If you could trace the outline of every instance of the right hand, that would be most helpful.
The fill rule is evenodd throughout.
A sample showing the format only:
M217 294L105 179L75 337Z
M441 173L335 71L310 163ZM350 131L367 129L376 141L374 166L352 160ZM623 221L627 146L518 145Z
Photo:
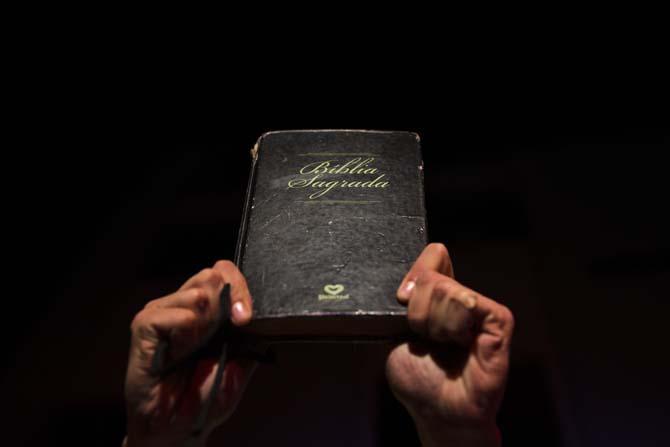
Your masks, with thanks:
M500 446L500 434L496 424L496 417L503 397L509 366L510 347L515 318L507 307L456 281L448 251L443 244L433 243L425 248L403 280L397 294L400 301L408 306L407 314L409 326L424 340L403 343L396 347L388 357L386 370L391 390L404 405L414 420L420 438L424 446Z
M164 446L179 446L184 442L203 402L209 397L217 368L218 358L203 358L190 368L179 369L164 378L151 373L152 362L159 340L169 339L170 349L167 355L168 363L178 361L199 348L217 328L220 312L219 296L225 283L231 284L231 312L233 324L237 326L245 325L250 321L252 313L252 301L245 278L231 261L219 261L211 268L204 269L184 283L177 292L150 302L135 316L131 325L132 336L125 385L125 395L128 417L126 442L128 447ZM232 414L256 366L256 362L244 359L234 359L227 362L221 384L211 408L204 438Z

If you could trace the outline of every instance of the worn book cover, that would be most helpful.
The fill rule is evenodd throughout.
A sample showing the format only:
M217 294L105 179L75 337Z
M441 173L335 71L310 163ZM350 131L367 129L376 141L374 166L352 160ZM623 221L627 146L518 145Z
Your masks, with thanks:
M402 279L427 242L423 182L423 166L418 135L410 132L355 130L302 130L269 132L261 136L252 151L252 165L235 260L246 277L254 303L254 317L246 330L257 335L292 339L345 338L382 338L400 336L407 332L406 308L397 302L396 291Z

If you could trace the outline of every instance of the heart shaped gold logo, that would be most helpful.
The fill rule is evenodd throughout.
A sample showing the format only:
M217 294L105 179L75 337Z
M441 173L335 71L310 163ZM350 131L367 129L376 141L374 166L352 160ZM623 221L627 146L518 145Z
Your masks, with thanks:
M324 288L324 292L330 295L336 295L340 293L344 290L344 286L340 284L335 284L337 285L325 285Z

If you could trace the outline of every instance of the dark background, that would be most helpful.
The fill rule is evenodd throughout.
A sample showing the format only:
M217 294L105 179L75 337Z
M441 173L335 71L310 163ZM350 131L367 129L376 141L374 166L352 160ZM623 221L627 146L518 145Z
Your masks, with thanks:
M23 271L18 292L11 301L3 334L9 348L3 359L2 385L11 404L4 407L11 445L52 445L62 438L70 445L118 446L124 434L123 386L131 317L149 300L168 293L198 270L233 255L249 167L249 150L263 131L302 128L362 128L412 130L421 134L424 153L429 238L449 246L458 280L510 306L517 318L510 380L499 421L506 445L587 446L664 445L668 375L666 323L670 314L665 286L670 274L667 207L667 129L658 126L659 115L621 114L608 103L564 102L554 108L556 96L512 107L510 102L490 106L476 98L465 108L453 108L446 97L434 98L421 93L356 98L305 94L298 105L292 97L255 97L234 105L224 99L201 106L173 104L170 96L153 95L151 100L114 99L114 89L89 101L83 97L61 117L56 107L47 111L56 121L39 129L41 154L24 151L22 163L29 168L15 195L25 236L13 238L21 246L13 262ZM321 346L289 346L280 351L278 365L261 367L237 412L217 435L235 445L294 445L301 437L316 445L384 445L400 441L416 446L411 421L390 395L383 379L383 353L367 345Z

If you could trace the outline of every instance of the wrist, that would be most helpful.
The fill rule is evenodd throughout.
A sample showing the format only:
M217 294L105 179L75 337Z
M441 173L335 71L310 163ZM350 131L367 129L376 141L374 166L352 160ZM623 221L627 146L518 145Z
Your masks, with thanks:
M500 447L501 443L501 436L495 422L470 424L472 423L454 423L450 421L428 418L419 418L413 417L422 446L423 447Z
M137 440L132 437L126 436L122 442L121 447L175 447L184 445L184 440L178 441L171 438L167 444L164 439L144 440ZM200 447L204 447L207 443L207 437L203 437L196 441L191 441L190 445Z

